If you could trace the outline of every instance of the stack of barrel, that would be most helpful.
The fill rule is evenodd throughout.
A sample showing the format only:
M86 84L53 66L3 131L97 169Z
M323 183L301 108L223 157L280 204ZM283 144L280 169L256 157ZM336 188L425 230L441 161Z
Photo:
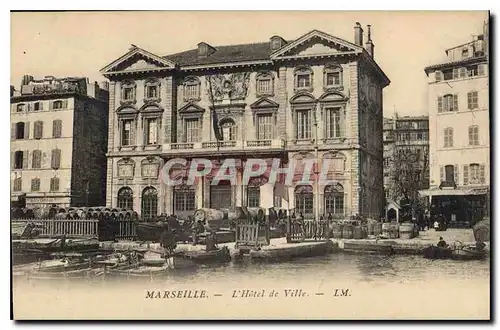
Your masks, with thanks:
M264 209L260 208L236 207L231 209L220 209L202 208L195 211L194 216L194 221L204 224L205 230L209 232L218 231L222 229L228 229L239 223L246 221L257 223L266 223L266 214Z
M391 239L395 239L399 237L399 225L395 222L391 222L393 223L383 223L382 226L382 234L387 237Z
M377 236L381 234L382 234L382 223L376 220L372 219L368 219L367 222L367 227L368 235L372 235Z

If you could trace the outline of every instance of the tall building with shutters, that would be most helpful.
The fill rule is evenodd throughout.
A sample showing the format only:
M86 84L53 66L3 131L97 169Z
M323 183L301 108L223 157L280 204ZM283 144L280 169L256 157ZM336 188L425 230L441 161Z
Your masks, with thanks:
M87 78L56 78L51 75L38 80L26 74L23 78L19 91L11 91L11 200L18 200L20 196L26 197L26 206L43 208L55 204L63 207L87 205L105 205L105 187L108 105L109 94L108 83L89 83Z
M468 42L446 50L447 61L426 67L424 72L428 75L430 160L430 189L421 192L422 195L429 196L433 205L441 210L450 221L455 222L476 221L488 213L490 194L490 141L489 80L489 49L488 45L489 25L486 20L483 31Z
M273 35L267 42L216 47L200 41L197 48L166 56L157 55L133 45L128 52L102 69L101 73L110 80L107 194L107 205L114 207L133 207L144 219L161 213L174 214L191 214L199 207L226 208L237 206L283 207L310 218L330 214L341 217L359 214L376 217L383 215L382 136L382 90L391 82L375 61L370 26L365 34L359 22L354 26L354 43L314 29L292 41ZM249 158L280 159L285 167L292 160L312 159L321 165L328 158L333 165L328 169L328 177L336 183L322 187L317 181L308 185L295 184L288 188L288 201L277 193L266 173L246 184L231 185L226 181L212 186L212 177L207 176L191 185L170 186L163 184L159 171L167 160L180 157L187 160L187 169L192 158L210 159L217 166L226 158L235 158L238 180ZM213 122L222 132L223 141L217 142Z

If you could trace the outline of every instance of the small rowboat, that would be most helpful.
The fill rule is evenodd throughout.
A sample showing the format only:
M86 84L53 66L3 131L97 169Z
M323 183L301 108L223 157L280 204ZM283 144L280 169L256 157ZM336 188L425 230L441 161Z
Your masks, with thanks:
M434 246L430 246L424 249L423 250L423 254L424 258L431 259L450 259L452 255L453 250L449 248L445 248Z
M452 251L451 258L455 260L480 260L486 258L487 252L484 250L477 250L469 248L463 248L461 249L456 249Z

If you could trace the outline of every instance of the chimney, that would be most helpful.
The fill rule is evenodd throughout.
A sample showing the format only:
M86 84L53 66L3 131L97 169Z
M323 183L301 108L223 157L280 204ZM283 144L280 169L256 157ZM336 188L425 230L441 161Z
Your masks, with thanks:
M30 75L24 75L22 79L21 86L25 85L29 85L30 82L34 80L34 77Z
M374 45L371 39L371 25L367 25L368 29L368 39L366 43L365 48L372 58L374 57Z
M358 22L356 22L356 24L354 28L355 40L355 44L360 46L363 47L363 30L360 23Z

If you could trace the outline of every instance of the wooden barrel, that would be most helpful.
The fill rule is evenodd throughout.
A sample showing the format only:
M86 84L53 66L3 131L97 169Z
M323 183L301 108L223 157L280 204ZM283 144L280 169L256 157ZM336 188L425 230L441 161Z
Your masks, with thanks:
M260 222L264 222L265 220L266 214L264 209L260 208L247 208L248 214L253 220Z
M343 236L342 237L343 225L339 223L336 223L336 222L331 225L331 237L337 239L341 239Z
M353 238L354 230L354 226L350 224L347 224L343 226L342 231L342 237L346 239L351 239Z
M476 241L487 242L491 241L490 240L490 232L491 228L490 225L490 221L488 218L487 220L483 220L474 225L473 230L474 237Z
M391 223L388 223L386 222L382 224L382 234L386 236L389 236L389 230L391 226Z
M377 222L373 224L373 235L377 236L378 235L382 234L382 223L378 222Z
M236 207L229 209L227 212L227 216L229 220L245 219L246 217L245 213L242 207Z
M391 223L388 228L388 232L389 236L390 239L394 239L399 237L399 225L396 223Z
M227 220L228 213L221 210L215 209L203 208L195 211L194 216L195 220L205 224L206 228L208 228L212 231L217 231L222 227L224 220Z
M414 227L413 223L401 223L399 227L399 234L400 238L406 239L410 239L414 237Z
M362 226L354 226L353 231L353 238L356 239L365 239L367 236L367 231L366 227Z

